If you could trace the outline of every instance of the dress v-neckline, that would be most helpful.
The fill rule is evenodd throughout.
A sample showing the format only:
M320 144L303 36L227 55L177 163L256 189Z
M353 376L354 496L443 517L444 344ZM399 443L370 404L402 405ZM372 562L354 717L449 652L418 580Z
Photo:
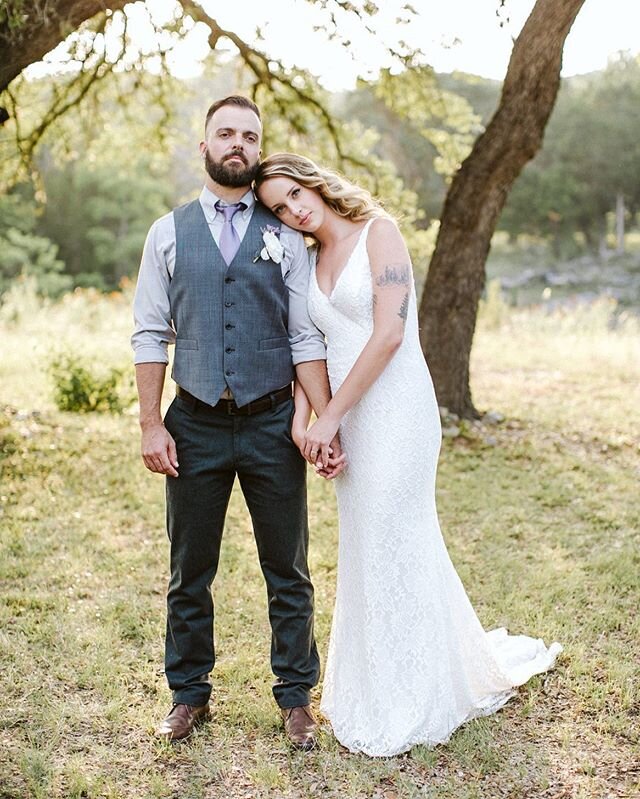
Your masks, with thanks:
M358 236L355 244L341 269L330 293L326 294L320 287L317 276L317 268L318 254L316 249L314 268L314 279L319 292L326 299L330 301L334 294L343 275L346 271L350 263L360 244L363 234L367 229L372 220L368 220L364 225Z

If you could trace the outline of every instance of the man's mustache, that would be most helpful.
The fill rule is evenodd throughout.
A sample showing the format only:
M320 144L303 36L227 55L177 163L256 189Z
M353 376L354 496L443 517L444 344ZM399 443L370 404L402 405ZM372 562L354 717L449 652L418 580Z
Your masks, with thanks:
M240 158L245 165L248 165L248 161L244 154L238 151L239 152L234 152L227 156L222 159L223 163L228 160L235 157L236 158Z

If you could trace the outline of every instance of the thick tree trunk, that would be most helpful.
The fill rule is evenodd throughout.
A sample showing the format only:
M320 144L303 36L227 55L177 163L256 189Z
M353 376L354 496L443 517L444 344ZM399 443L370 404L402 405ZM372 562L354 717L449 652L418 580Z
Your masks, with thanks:
M469 360L479 301L485 283L485 264L494 230L510 189L523 167L540 148L545 128L555 102L559 86L564 42L584 0L538 0L514 45L498 108L487 127L454 177L444 203L439 234L422 295L419 312L421 344L434 381L439 404L464 417L479 416L472 401L469 383Z
M42 0L26 0L20 4L10 3L0 22L0 51L2 55L0 62L0 92L4 91L10 83L15 78L29 65L39 61L65 39L82 23L100 12L108 9L112 11L122 9L130 0L63 0L53 3ZM15 6L20 11L12 17L11 6Z

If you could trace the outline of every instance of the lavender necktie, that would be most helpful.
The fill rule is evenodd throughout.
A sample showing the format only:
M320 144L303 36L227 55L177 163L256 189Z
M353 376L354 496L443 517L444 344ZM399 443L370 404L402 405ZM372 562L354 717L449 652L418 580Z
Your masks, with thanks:
M224 220L219 241L219 248L224 259L228 266L235 256L240 245L240 239L232 221L235 214L240 210L246 208L246 203L240 202L235 204L225 205L219 200L215 205L217 211L221 212L224 216Z

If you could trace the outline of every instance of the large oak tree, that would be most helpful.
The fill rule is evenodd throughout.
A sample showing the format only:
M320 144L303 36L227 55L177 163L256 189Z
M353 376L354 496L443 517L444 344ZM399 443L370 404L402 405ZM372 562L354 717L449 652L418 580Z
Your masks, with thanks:
M520 171L539 149L558 92L564 42L584 0L538 0L515 43L498 108L485 130L454 176L444 204L438 238L420 303L421 342L433 377L440 404L463 416L476 416L469 384L469 363L479 301L484 285L486 259L495 227L509 191ZM105 28L111 15L125 6L127 0L62 0L54 4L39 0L7 0L0 9L0 91L12 101L11 84L26 67L42 58L84 22L93 19L98 31ZM277 90L284 86L299 102L313 105L337 144L338 157L343 157L338 130L319 97L293 72L231 31L224 30L195 0L182 0L179 6L184 16L209 27L209 44L214 49L222 38L232 41L253 76L255 85L270 88L275 103L287 112L285 98ZM340 30L335 13L354 13L363 18L375 12L375 5L368 0L356 3L345 0L310 0L328 9L334 35ZM62 100L49 116L49 121L82 98L87 85L86 81L72 100ZM46 118L27 143L25 152L30 155L48 123ZM6 121L18 109L9 102L0 108L0 122ZM84 54L96 80L100 76L101 58L92 61ZM102 54L102 66L113 67Z
M434 380L439 403L462 416L469 417L478 415L470 396L469 363L479 301L485 282L485 265L493 233L510 189L526 163L532 159L541 146L545 128L554 106L559 88L564 42L584 0L538 0L514 45L497 110L454 177L445 199L436 247L432 257L419 308L422 347Z

